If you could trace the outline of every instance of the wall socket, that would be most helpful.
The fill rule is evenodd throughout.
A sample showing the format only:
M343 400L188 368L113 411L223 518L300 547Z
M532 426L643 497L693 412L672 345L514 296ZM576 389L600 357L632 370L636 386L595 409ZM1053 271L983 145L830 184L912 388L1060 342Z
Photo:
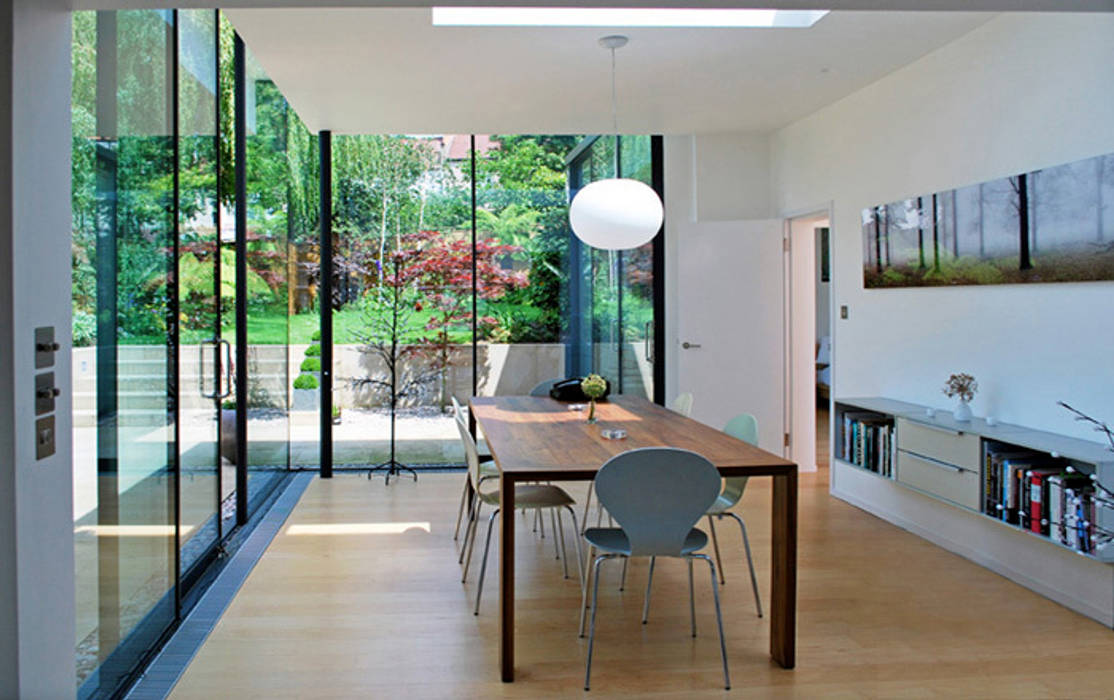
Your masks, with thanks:
M848 305L840 305L840 318L844 320L848 319L849 315L849 309Z

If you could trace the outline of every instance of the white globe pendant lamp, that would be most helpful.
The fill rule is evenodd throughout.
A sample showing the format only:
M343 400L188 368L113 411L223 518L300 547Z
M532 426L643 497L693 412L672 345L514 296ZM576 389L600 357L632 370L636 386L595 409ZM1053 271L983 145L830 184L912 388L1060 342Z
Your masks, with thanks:
M640 181L626 178L609 178L590 183L578 191L570 205L569 220L574 234L583 242L595 248L609 250L622 250L640 247L651 240L660 230L663 219L663 207L660 197L651 187ZM616 35L600 38L600 45L611 51L612 67L612 103L617 159L619 146L615 82L615 50L628 44L628 37Z

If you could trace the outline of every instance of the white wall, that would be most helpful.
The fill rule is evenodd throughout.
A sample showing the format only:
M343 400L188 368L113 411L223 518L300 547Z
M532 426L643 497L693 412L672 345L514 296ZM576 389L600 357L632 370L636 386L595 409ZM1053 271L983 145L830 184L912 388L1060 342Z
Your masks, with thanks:
M74 695L74 579L70 439L71 403L66 393L56 401L57 454L41 461L35 461L33 328L53 324L57 340L66 348L70 338L70 261L66 252L70 247L70 13L62 0L16 0L0 7L0 161L0 370L0 562L0 697L61 698ZM68 353L61 353L55 371L55 386L71 387Z
M939 391L950 372L967 371L977 376L981 389L972 406L976 414L1094 440L1095 434L1054 405L1059 398L1113 421L1114 372L1110 368L1110 348L1114 346L1114 282L877 290L865 291L861 279L861 208L1114 151L1114 15L1002 15L943 48L772 136L773 189L779 211L792 211L831 199L834 203L833 290L836 305L849 304L850 319L834 321L834 395L843 397L879 395L945 407L951 403Z
M692 187L693 209L691 219L698 222L768 219L771 214L770 171L770 140L768 134L738 133L700 134L692 136Z

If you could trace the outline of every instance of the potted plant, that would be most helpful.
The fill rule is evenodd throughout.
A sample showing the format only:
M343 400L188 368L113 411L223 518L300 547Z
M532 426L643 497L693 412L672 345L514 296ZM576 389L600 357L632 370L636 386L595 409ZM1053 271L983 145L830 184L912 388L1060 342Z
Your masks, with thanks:
M320 357L306 357L301 364L300 367L301 372L311 374L320 380L321 364Z
M978 389L978 383L972 375L964 373L956 373L949 377L943 390L944 394L950 398L957 397L960 402L954 413L955 420L961 422L968 422L973 418L969 403L974 397Z
M321 354L321 349L320 345L315 343L307 347L303 355L308 358L313 357L319 357Z
M339 425L341 422L341 407L334 404L332 408L332 421L334 425Z
M607 382L602 376L593 373L584 378L581 383L581 388L583 392L589 399L589 413L587 419L587 423L595 423L596 419L595 415L596 401L606 393L607 389Z
M292 406L293 410L316 410L318 406L318 394L319 382L317 377L312 374L301 374L294 380L293 387L294 389Z

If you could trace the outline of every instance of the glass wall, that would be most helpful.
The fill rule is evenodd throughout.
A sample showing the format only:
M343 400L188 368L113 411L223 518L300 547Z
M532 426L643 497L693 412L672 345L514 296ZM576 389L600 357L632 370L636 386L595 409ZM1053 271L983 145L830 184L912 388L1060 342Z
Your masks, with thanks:
M245 48L246 180L247 227L245 236L246 287L238 292L246 296L247 338L247 454L249 502L254 504L290 464L318 464L318 424L319 368L301 378L301 369L319 348L316 340L317 328L316 281L319 268L317 229L319 186L317 144L292 108L249 51Z
M310 296L304 265L316 235L317 154L315 142L271 82L257 68L249 74L246 159L248 227L240 233L235 227L233 80L235 76L232 30L214 10L75 12L73 20L73 211L74 523L77 612L76 677L79 697L111 697L137 670L195 597L192 587L230 532L252 514L280 481L289 461L292 321ZM248 369L243 413L248 419L248 459L237 465L237 395L233 371L243 355ZM246 306L247 353L236 353L237 306ZM236 284L237 265L246 266L247 284Z
M333 462L339 466L377 466L392 461L411 466L462 462L463 456L451 417L451 396L470 396L472 326L471 171L470 136L366 135L333 138L333 296L331 303L334 343L333 376Z
M162 11L140 10L115 13L77 13L74 18L73 157L74 441L75 562L77 577L77 680L81 696L116 687L175 618L176 543L174 519L177 465L173 381L178 366L174 286L176 231L174 112L174 14Z
M570 293L570 374L583 374L594 370L611 380L614 391L654 399L654 333L655 323L654 278L654 241L632 250L608 251L594 249L573 240L569 259ZM572 158L569 164L570 200L581 187L597 180L618 176L640 180L653 187L652 138L645 135L626 135L619 137L598 137Z

